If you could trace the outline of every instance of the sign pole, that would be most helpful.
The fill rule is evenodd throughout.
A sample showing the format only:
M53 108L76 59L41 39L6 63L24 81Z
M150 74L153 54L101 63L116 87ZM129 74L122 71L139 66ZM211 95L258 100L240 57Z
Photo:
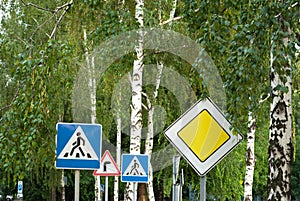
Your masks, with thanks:
M133 201L136 201L137 199L137 194L136 196L137 190L137 183L135 182L133 182Z
M173 158L173 180L172 199L173 201L177 201L178 199L177 185L176 184L178 176L178 172L180 163L180 156L178 155L174 155Z
M106 176L105 179L105 201L108 201L108 176Z
M206 176L204 175L205 176L200 176L200 201L206 201Z
M61 187L62 185L62 196L61 194L62 198L62 201L65 201L65 185L64 174L64 170L62 170Z
M98 188L97 189L98 192L97 193L98 201L101 201L101 183L100 176L96 176L97 184Z
M79 190L80 186L80 170L75 170L75 194L74 198L75 197L74 201L79 201L79 194L80 188Z

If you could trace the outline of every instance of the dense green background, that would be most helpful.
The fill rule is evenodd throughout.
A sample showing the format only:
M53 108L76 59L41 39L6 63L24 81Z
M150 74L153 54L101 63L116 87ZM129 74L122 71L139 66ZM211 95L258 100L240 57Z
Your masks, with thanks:
M56 196L60 198L60 179L61 171L54 168L55 152L55 126L58 121L73 122L71 106L72 87L81 63L85 62L85 47L91 52L102 43L113 36L138 28L134 15L135 5L134 0L126 1L124 6L115 1L85 0L75 1L62 18L53 37L49 38L58 19L63 13L64 8L53 13L46 10L53 10L68 2L47 0L43 1L33 0L24 2L38 5L41 9L17 1L13 3L2 0L0 7L5 13L10 13L8 18L2 18L0 36L0 167L1 189L6 193L16 194L17 180L24 180L24 200L51 200L51 195L56 190ZM222 78L227 97L227 107L226 116L232 123L236 131L246 136L248 111L252 111L257 120L256 143L255 147L256 161L253 190L254 195L260 195L265 199L267 195L267 170L270 98L259 104L261 97L265 98L271 89L269 81L270 49L275 50L276 63L283 66L286 62L282 55L290 55L293 79L293 110L294 162L292 168L292 186L293 200L300 196L300 157L299 141L300 127L300 65L295 55L296 34L300 32L299 27L299 4L294 1L267 1L259 0L251 1L239 0L204 1L184 0L178 1L175 16L183 18L164 25L159 25L159 11L163 21L168 20L173 0L145 1L144 20L145 27L169 29L183 34L198 42L209 54L214 61ZM207 194L221 200L238 200L242 197L245 166L246 141L244 140L233 152L216 166L207 176ZM112 92L118 80L131 70L135 54L131 53L121 58L110 66L101 78L97 87L97 121L102 124L104 134L114 145L116 138L116 124L112 119L111 102ZM206 86L193 68L181 59L171 54L145 51L145 64L153 64L162 60L165 66L170 66L188 80L199 99L207 94ZM166 126L174 121L181 114L177 111L179 106L174 97L167 89L161 88L155 103L165 108L167 113ZM166 200L171 194L171 167L154 173L155 190L162 192ZM81 172L81 200L94 200L94 179L90 171ZM199 178L186 163L182 161L186 180L185 193L190 183L194 189L199 190ZM74 186L74 171L65 170L68 181L66 188L67 201L72 199ZM168 144L162 133L155 136L154 150L159 150ZM121 147L129 147L129 138L124 135ZM83 41L83 28L88 32L88 45ZM282 40L285 36L291 40L286 48ZM145 86L144 91L148 93L154 90L153 86ZM124 190L124 184L121 185L120 195ZM285 93L285 87L278 87ZM110 193L114 192L111 184Z

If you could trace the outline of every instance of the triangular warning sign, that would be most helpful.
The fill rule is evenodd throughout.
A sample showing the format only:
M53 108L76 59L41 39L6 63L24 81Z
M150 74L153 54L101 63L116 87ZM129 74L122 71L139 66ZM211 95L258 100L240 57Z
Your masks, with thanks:
M93 160L97 160L99 159L97 155L91 145L89 141L84 132L80 126L79 125L61 152L58 157L58 159L76 159Z
M120 174L121 174L119 169L113 158L108 150L106 150L101 159L101 164L100 169L94 170L94 176L98 176L96 175L103 176L120 176Z
M147 175L143 167L140 162L136 156L134 156L134 158L132 160L129 164L125 171L124 170L123 176L138 176L145 177L143 176L147 177Z

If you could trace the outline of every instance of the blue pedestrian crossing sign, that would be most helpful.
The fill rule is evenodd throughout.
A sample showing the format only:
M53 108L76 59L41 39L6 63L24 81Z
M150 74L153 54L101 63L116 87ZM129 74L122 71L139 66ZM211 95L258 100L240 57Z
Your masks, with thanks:
M149 172L149 157L148 155L138 154L123 154L122 157L122 164L121 181L124 182L133 182L146 183L148 182Z
M56 148L56 160L55 165L57 169L88 169L92 170L100 168L100 156L101 150L102 130L102 126L99 124L93 124L71 123L57 123Z

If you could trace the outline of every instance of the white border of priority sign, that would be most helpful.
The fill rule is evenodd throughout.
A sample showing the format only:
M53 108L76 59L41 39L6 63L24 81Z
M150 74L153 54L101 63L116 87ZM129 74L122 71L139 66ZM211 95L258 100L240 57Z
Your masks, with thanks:
M165 130L165 135L167 138L179 152L189 163L199 175L206 175L210 169L211 169L222 159L231 151L232 151L237 144L242 140L242 136L239 134L234 136L231 131L231 124L227 120L224 115L216 105L208 98L205 99L197 102L171 125ZM210 114L210 115L227 134L230 138L223 143L223 144L206 159L202 162L198 157L193 151L179 136L179 132L189 124L195 118L205 110ZM209 137L214 139L214 132Z
M57 169L77 169L94 170L100 168L101 144L102 138L102 126L99 124L72 123L71 123L57 123L56 128L57 128L56 143L56 160L55 165Z

